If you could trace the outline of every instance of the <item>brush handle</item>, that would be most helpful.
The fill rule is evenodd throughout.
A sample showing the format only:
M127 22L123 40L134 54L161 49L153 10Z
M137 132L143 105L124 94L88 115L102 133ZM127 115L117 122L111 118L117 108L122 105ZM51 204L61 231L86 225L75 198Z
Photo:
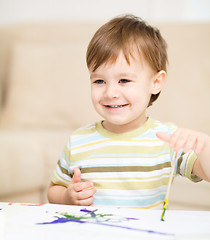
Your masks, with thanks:
M165 213L167 207L169 194L172 182L174 171L176 165L177 153L176 151L175 154L175 155L172 161L172 165L170 174L169 179L168 185L167 188L166 196L164 202L163 211L161 217L161 221L164 221L164 217Z
M176 164L177 154L177 152L175 152L175 155L173 159L171 171L169 178L169 180L167 188L166 197L164 198L168 199L169 195L172 182L173 177Z

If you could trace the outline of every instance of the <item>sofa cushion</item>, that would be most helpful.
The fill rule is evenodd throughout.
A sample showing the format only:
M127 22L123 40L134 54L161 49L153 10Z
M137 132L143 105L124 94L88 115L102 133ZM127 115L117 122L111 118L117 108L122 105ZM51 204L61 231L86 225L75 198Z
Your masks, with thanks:
M2 124L4 128L34 127L38 128L43 127L44 129L54 127L59 128L78 127L87 123L91 122L96 119L96 114L92 106L90 98L90 84L88 72L85 62L85 56L86 46L81 43L61 44L38 44L18 43L14 46L12 59L9 83L9 90L6 102L6 106L2 118Z
M58 159L61 155L64 147L68 139L68 136L72 133L73 129L65 130L48 130L36 129L35 131L31 130L0 130L0 197L1 201L11 199L8 201L15 201L15 195L19 195L23 194L21 202L28 202L28 198L25 199L24 194L28 195L34 194L34 192L39 192L38 196L42 194L42 202L47 196L47 189L51 180L51 176L56 166ZM38 200L32 199L29 201L35 202Z
M14 194L18 192L33 191L33 189L37 189L43 187L45 171L44 164L44 157L40 140L35 132L31 133L22 131L5 131L1 130L0 133L0 197L7 195Z

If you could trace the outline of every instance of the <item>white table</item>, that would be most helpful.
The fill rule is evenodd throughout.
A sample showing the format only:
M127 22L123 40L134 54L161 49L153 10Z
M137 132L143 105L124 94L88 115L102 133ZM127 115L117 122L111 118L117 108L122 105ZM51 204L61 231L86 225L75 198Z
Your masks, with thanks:
M41 239L48 240L73 239L78 240L82 239L86 240L101 239L107 240L142 239L194 239L198 240L203 239L210 239L210 211L183 211L167 210L165 216L165 221L160 221L162 210L146 210L138 209L116 208L94 207L67 206L63 205L47 204L41 205L14 203L0 203L0 239L11 240L30 240Z

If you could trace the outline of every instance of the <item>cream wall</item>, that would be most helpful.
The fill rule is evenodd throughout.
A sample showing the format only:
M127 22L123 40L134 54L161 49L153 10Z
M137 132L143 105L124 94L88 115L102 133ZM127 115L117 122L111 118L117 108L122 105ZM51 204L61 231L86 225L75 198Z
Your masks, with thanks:
M75 20L100 20L104 21L122 13L132 13L150 21L167 22L172 21L191 22L210 21L210 0L131 0L127 1L123 0L106 0L102 1L98 0L44 0L0 0L0 25L24 22L29 21L52 21Z

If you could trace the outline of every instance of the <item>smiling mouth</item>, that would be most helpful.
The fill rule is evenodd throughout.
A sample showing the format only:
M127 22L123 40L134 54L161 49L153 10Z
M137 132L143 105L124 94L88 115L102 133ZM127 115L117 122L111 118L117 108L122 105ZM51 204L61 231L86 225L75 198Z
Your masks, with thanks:
M105 105L105 107L110 108L116 108L114 109L118 108L122 108L130 105L128 104L124 104L122 105Z

